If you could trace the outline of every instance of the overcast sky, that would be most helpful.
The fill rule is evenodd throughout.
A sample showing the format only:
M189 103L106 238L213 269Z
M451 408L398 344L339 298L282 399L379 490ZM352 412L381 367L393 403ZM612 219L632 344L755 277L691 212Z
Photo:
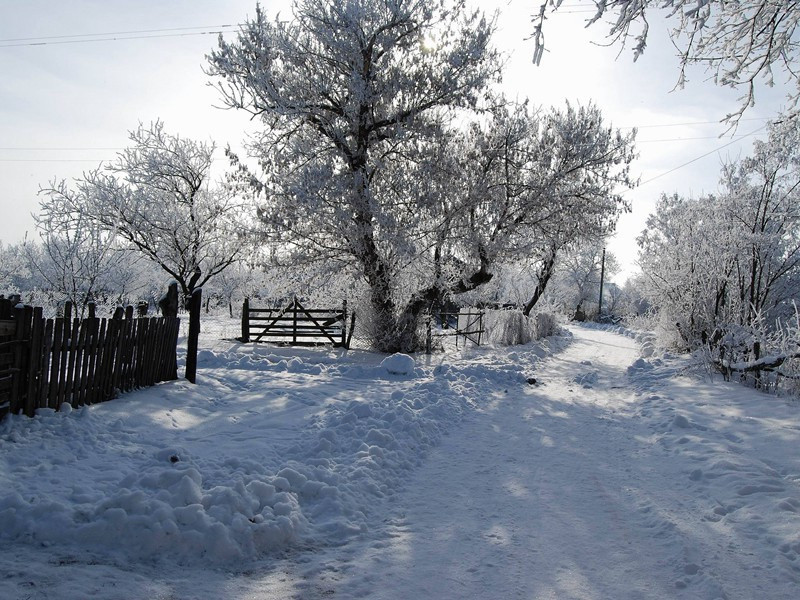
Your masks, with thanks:
M244 132L258 127L243 114L214 108L221 102L202 70L206 55L216 44L217 30L232 38L236 24L254 13L254 0L0 0L0 177L0 242L13 244L35 230L30 214L38 209L37 189L52 179L71 179L113 157L127 144L127 131L160 117L170 132L240 148ZM629 51L600 46L608 27L600 23L587 30L582 24L593 14L589 0L565 0L562 11L547 24L547 51L539 68L532 65L531 16L543 0L500 0L479 2L485 10L500 9L496 44L510 54L505 80L508 95L545 106L594 100L616 128L638 127L638 158L633 169L644 184L627 194L634 212L623 217L610 247L625 268L616 280L621 281L635 268L636 238L661 192L696 196L716 190L720 161L748 154L753 140L762 138L766 119L774 117L786 100L783 88L759 89L756 108L746 113L736 134L720 137L728 128L719 120L738 107L736 91L715 87L702 72L692 73L687 89L674 91L678 63L664 23L652 17L647 53L634 64ZM289 16L289 0L261 2L269 13ZM226 164L220 151L218 163L221 171Z

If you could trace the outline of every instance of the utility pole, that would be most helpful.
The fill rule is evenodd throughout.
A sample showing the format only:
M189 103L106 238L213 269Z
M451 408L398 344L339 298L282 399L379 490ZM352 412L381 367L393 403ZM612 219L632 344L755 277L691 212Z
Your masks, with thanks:
M604 246L602 253L601 268L600 287L598 307L598 321L602 314L603 290L604 282L605 260L606 249Z

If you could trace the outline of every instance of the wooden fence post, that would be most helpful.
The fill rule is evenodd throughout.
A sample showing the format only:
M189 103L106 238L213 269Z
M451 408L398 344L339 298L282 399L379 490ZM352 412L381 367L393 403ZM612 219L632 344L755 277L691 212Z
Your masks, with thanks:
M426 354L432 354L432 316L429 312L426 319Z
M346 338L347 320L347 302L346 298L343 302L342 317L342 323L341 342L342 346L346 348L346 344L347 336Z
M33 309L33 317L29 347L28 352L28 368L27 391L25 396L23 410L24 414L30 417L34 416L37 405L37 401L40 383L42 378L42 358L44 339L44 326L43 307L37 307Z
M249 331L250 333L249 310L249 298L245 298L243 303L242 316L241 320L242 322L242 330L241 341L244 343L250 343Z
M192 383L196 383L198 342L200 326L200 315L202 307L202 288L196 288L192 293L189 304L190 319L187 346L186 367L185 378Z
M297 300L296 295L293 300L292 309L293 307L293 313L292 330L293 334L292 343L295 344L297 343L297 331L298 326L297 315L298 300Z

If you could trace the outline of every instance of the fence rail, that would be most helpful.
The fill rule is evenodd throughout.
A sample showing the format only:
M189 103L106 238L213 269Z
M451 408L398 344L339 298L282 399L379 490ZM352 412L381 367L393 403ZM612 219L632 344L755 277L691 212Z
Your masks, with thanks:
M0 320L0 416L10 412L33 416L37 408L58 408L64 401L75 407L111 399L121 392L152 385L158 382L177 379L176 351L180 319L173 317L133 318L133 307L118 312L112 319L72 319L69 307L65 309L63 318L44 319L41 307L19 306L12 309L12 318Z
M351 312L348 324L347 302L340 308L307 309L295 298L283 308L254 308L249 304L249 299L245 299L242 312L242 331L241 342L270 342L301 346L330 343L335 347L349 348L355 321L355 314Z

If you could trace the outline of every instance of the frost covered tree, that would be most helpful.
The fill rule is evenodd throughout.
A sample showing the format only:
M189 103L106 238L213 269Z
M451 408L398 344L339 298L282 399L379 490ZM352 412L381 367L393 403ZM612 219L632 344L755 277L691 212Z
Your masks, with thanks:
M475 124L470 136L463 138L464 154L471 159L457 173L460 182L468 187L456 195L466 207L459 212L469 216L462 228L468 233L460 237L467 242L458 255L475 254L474 261L481 260L487 264L523 260L535 273L535 286L528 293L523 312L529 314L544 293L554 271L557 257L566 247L579 241L596 240L613 231L620 213L629 208L620 191L634 184L629 173L629 166L634 157L633 146L635 131L624 135L606 124L599 109L594 105L574 107L568 104L562 109L529 111L525 105L499 111L488 124Z
M70 217L72 229L80 221L82 230L90 231L102 238L125 242L142 256L151 261L177 282L185 296L229 267L250 242L239 223L247 221L245 206L228 187L214 184L209 178L215 146L168 134L159 120L147 126L142 124L130 134L131 146L120 152L114 162L86 173L75 182L75 189L54 183L40 192L46 198L41 209L48 214L62 212Z
M794 314L793 301L800 296L800 180L800 129L796 118L769 125L768 141L755 143L753 155L725 166L719 194L694 200L674 196L661 198L639 239L640 257L648 300L676 327L686 345L691 347L703 342L717 343L734 328L752 337L775 328L778 321Z
M623 45L633 42L634 61L645 51L649 32L648 11L659 12L673 25L671 32L672 41L679 52L680 66L678 86L682 87L686 81L687 67L698 64L709 72L717 84L742 90L740 109L725 117L734 124L755 101L756 83L760 78L766 86L772 86L777 72L781 72L787 81L793 82L795 90L789 94L790 105L795 111L800 99L800 76L795 68L800 55L797 28L800 21L800 7L797 3L780 0L595 0L596 13L588 20L587 27L601 21L611 21L608 38ZM558 9L564 0L548 0L542 4L534 23L535 52L533 61L538 64L544 52L544 24L549 14Z
M473 290L492 279L491 267L503 256L530 246L526 233L585 194L585 212L592 215L595 204L614 205L618 198L595 198L597 190L609 191L613 176L625 181L631 153L630 141L605 132L594 108L571 109L542 118L502 108L502 102L488 94L499 75L499 60L490 45L492 22L459 0L415 0L349 1L301 0L294 4L293 20L269 22L260 9L232 44L221 40L219 49L210 55L210 70L228 106L249 111L264 124L250 148L260 161L259 174L240 165L240 180L262 192L261 214L287 262L321 260L356 270L367 286L379 350L413 350L421 311L445 296ZM477 109L495 109L477 115Z
M18 294L30 290L33 286L33 277L30 271L29 264L25 257L25 249L23 243L8 245L4 245L0 240L0 294L7 296L11 294Z
M419 220L418 204L424 201L428 144L441 128L441 121L449 110L474 108L489 83L498 77L499 62L489 43L493 23L478 12L466 10L464 2L444 0L346 0L342 2L299 0L293 5L293 20L269 22L260 7L232 44L221 39L219 48L210 55L209 73L214 76L227 106L246 110L261 120L263 127L253 141L252 151L259 157L263 174L257 184L265 192L266 202L262 212L277 238L290 244L289 249L308 256L349 264L356 263L369 288L373 316L387 339L380 345L387 350L412 347L416 324L399 305L405 294L398 292L407 246L415 241L404 233Z

